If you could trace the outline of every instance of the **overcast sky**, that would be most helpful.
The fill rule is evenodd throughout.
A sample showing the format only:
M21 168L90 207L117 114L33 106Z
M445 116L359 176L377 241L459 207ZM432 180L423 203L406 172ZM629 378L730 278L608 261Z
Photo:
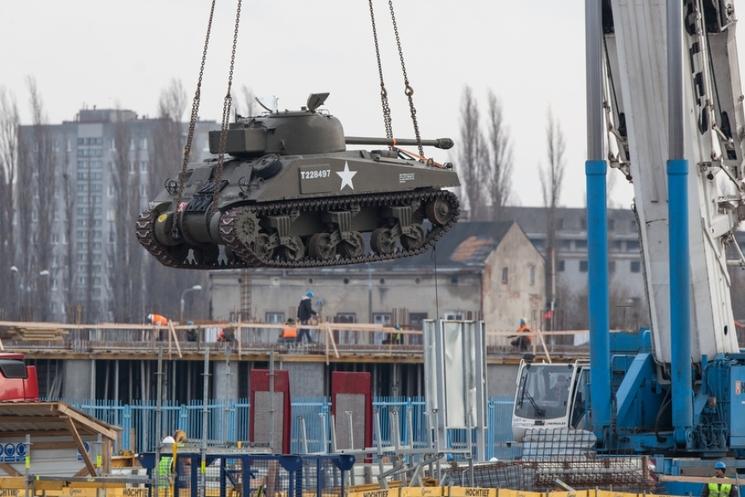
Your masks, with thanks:
M563 205L581 206L584 202L585 117L584 50L584 2L580 0L537 0L521 2L498 0L397 0L397 16L423 137L457 137L459 104L464 85L471 85L482 101L489 87L501 98L513 141L515 166L513 181L518 202L523 205L541 204L538 167L545 159L544 129L547 110L550 106L564 129L567 141L567 175L562 197ZM142 115L154 115L160 91L174 78L180 78L192 98L209 8L209 0L67 0L0 1L0 84L15 92L21 101L24 121L28 119L25 89L25 76L33 74L45 101L50 122L69 121L82 106L129 108ZM384 135L367 0L244 0L234 85L248 84L257 95L277 95L280 108L299 108L310 92L331 91L326 107L343 121L347 135ZM236 1L218 0L199 116L219 120L226 83ZM386 81L391 97L395 136L413 136L385 0L375 0ZM620 175L615 188L616 204L629 205L632 194ZM745 10L745 0L735 0L739 12Z

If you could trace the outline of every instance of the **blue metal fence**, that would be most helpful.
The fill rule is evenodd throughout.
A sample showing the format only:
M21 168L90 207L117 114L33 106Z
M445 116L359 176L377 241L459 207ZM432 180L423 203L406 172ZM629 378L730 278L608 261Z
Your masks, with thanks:
M156 406L152 401L129 404L118 404L111 401L96 400L74 404L73 406L105 422L122 427L122 434L117 449L139 451L152 450L164 434L173 433L176 429L184 430L192 440L202 438L202 423L205 407L199 400L186 405L164 402L161 408L161 430L156 430ZM296 398L292 401L292 431L291 450L295 453L303 453L301 425L304 419L307 448L311 453L323 451L324 439L329 440L331 436L331 406L328 398L321 397ZM379 397L374 400L374 408L380 415L382 439L384 445L391 444L391 423L396 419L392 415L394 408L398 414L398 433L402 444L406 444L410 438L408 419L410 415L415 446L425 446L427 442L427 424L424 399L419 397ZM207 403L208 427L207 439L214 442L248 441L250 405L247 398L234 401L211 401ZM513 400L508 397L493 397L488 403L487 458L504 456L510 452L506 443L512 439L511 422ZM465 447L466 443L465 433L452 432L450 436L449 445Z

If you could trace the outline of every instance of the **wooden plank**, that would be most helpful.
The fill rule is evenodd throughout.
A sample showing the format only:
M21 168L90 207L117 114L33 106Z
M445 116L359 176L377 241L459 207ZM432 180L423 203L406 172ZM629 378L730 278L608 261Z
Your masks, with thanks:
M4 471L7 475L12 476L21 476L23 475L19 472L9 464L7 463L0 463L0 470ZM0 488L2 488L1 485Z
M22 423L26 424L30 423L39 424L47 424L51 423L58 424L64 420L58 417L48 415L44 416L40 415L33 415L29 416L19 412L18 416L10 415L4 415L0 416L0 427L6 423Z
M70 433L74 440L83 459L87 471L90 476L95 476L96 472L95 467L92 462L89 455L85 449L84 443L77 430L75 423L69 416L66 420Z
M100 433L104 437L114 441L117 437L117 430L99 422L90 419L84 415L74 410L63 404L59 404L58 409L59 412L67 416L75 422L84 426L96 434Z
M726 483L736 485L740 484L742 480L731 478L724 478L693 476L669 475L658 475L659 481L668 482L702 483L704 484L711 483Z
M180 344L177 337L173 322L173 321L168 320L170 321L168 322L170 334L176 347L179 358L182 359L183 355L181 349ZM169 355L170 353L170 340L169 342Z

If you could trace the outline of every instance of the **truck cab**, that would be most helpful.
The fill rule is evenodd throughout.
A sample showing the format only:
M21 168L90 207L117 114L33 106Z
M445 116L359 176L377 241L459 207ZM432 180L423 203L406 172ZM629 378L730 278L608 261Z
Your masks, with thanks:
M0 402L20 402L39 401L39 396L36 366L25 365L23 354L11 353L0 353Z
M589 407L588 403L587 386L590 364L577 362L557 364L535 363L523 360L520 364L516 381L517 385L513 411L512 424L513 436L516 441L522 441L527 430L566 428L586 429L589 424L587 415Z

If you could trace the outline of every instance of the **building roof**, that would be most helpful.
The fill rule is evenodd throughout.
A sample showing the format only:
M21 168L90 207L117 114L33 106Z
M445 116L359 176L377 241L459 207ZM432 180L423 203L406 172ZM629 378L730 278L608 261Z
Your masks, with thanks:
M0 425L0 436L7 435L11 433L27 433L35 435L42 435L46 432L54 432L68 430L72 423L80 433L95 435L100 434L104 437L114 441L117 437L119 428L99 420L60 402L0 402L0 417L3 421Z
M437 241L435 250L438 268L461 269L471 267L482 267L490 254L495 250L514 223L512 221L506 222L478 222L462 221L457 223L441 238ZM407 270L425 267L434 267L433 251L430 250L420 255L374 264L377 269Z

